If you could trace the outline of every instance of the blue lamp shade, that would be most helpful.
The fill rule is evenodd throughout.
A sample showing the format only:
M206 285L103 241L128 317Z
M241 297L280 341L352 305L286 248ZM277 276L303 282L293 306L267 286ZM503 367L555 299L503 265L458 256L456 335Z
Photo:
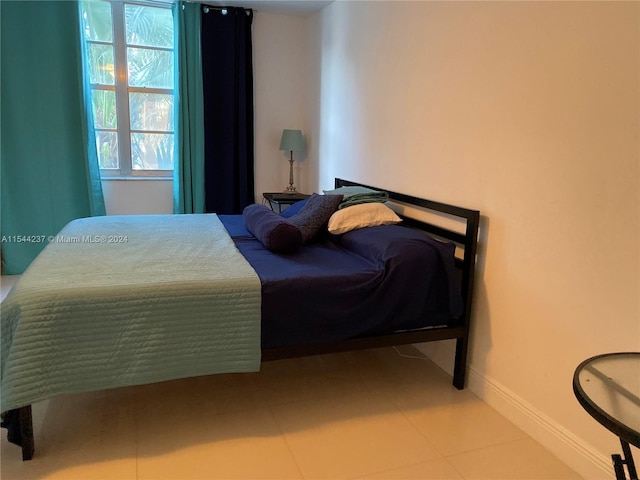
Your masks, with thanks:
M306 145L301 130L284 129L283 131L279 149L285 151L295 151L302 152L306 150Z

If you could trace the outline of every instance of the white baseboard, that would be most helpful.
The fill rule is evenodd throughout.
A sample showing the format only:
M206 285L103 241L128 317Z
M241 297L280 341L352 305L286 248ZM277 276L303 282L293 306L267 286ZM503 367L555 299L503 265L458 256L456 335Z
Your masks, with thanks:
M467 388L545 447L586 480L608 480L613 478L614 474L610 458L596 450L587 443L550 418L500 383L484 375L471 365L467 372ZM450 341L429 343L415 346L441 368L452 375L455 343Z

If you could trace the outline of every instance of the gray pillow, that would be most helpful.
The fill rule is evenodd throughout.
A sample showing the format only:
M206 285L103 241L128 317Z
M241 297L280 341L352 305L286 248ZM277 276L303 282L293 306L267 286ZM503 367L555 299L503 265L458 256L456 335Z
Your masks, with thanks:
M299 213L289 218L288 221L292 224L298 227L302 235L302 243L309 243L321 233L325 228L331 216L338 208L343 199L343 195L321 195L314 193L307 200L305 205L300 209Z

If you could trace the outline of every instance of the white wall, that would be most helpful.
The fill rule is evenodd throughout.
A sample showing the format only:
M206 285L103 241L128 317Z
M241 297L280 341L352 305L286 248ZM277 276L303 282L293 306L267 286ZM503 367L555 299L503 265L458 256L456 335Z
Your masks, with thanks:
M255 11L253 26L255 117L255 188L257 202L261 202L263 191L283 191L289 184L289 157L278 149L283 128L301 129L312 142L307 121L309 50L308 18L304 17ZM150 180L104 180L103 185L107 214L173 213L172 189L172 180ZM309 154L301 158L294 155L294 183L299 191L308 191L309 187L307 170L317 164L317 157Z
M172 179L154 180L146 180L103 180L102 183L105 202L106 214L111 215L144 214L168 214L173 213L173 183Z
M632 2L335 2L316 16L310 30L319 46L318 111L309 113L318 140L317 188L327 187L336 176L481 210L482 228L471 351L470 387L548 446L587 478L601 478L609 469L607 455L620 449L615 437L584 412L573 395L571 383L574 368L586 357L609 351L640 350L640 187L639 112L640 4Z
M310 63L308 53L308 19L304 17L259 12L255 14L253 29L255 110L255 148L256 154L255 165L256 201L260 202L262 193L283 191L289 184L289 153L278 150L283 129L301 129L311 142L307 120L307 72ZM294 184L299 192L307 192L309 187L307 180L307 170L317 162L317 158L309 154L302 156L294 152Z

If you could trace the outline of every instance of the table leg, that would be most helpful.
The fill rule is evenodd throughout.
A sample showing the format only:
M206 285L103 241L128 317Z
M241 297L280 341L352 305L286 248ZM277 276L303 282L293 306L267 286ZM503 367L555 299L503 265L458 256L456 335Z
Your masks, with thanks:
M621 439L620 440L624 456L624 460L623 463L627 464L627 469L629 473L630 480L638 480L638 476L632 454L629 443Z
M624 468L624 463L620 454L615 454L611 455L611 456L615 473L616 480L627 480Z
M637 472L630 447L628 443L622 439L620 439L624 457L618 454L612 455L613 464L616 477L616 480L626 480L627 478L624 468L625 464L627 466L627 470L629 474L629 480L638 480Z

